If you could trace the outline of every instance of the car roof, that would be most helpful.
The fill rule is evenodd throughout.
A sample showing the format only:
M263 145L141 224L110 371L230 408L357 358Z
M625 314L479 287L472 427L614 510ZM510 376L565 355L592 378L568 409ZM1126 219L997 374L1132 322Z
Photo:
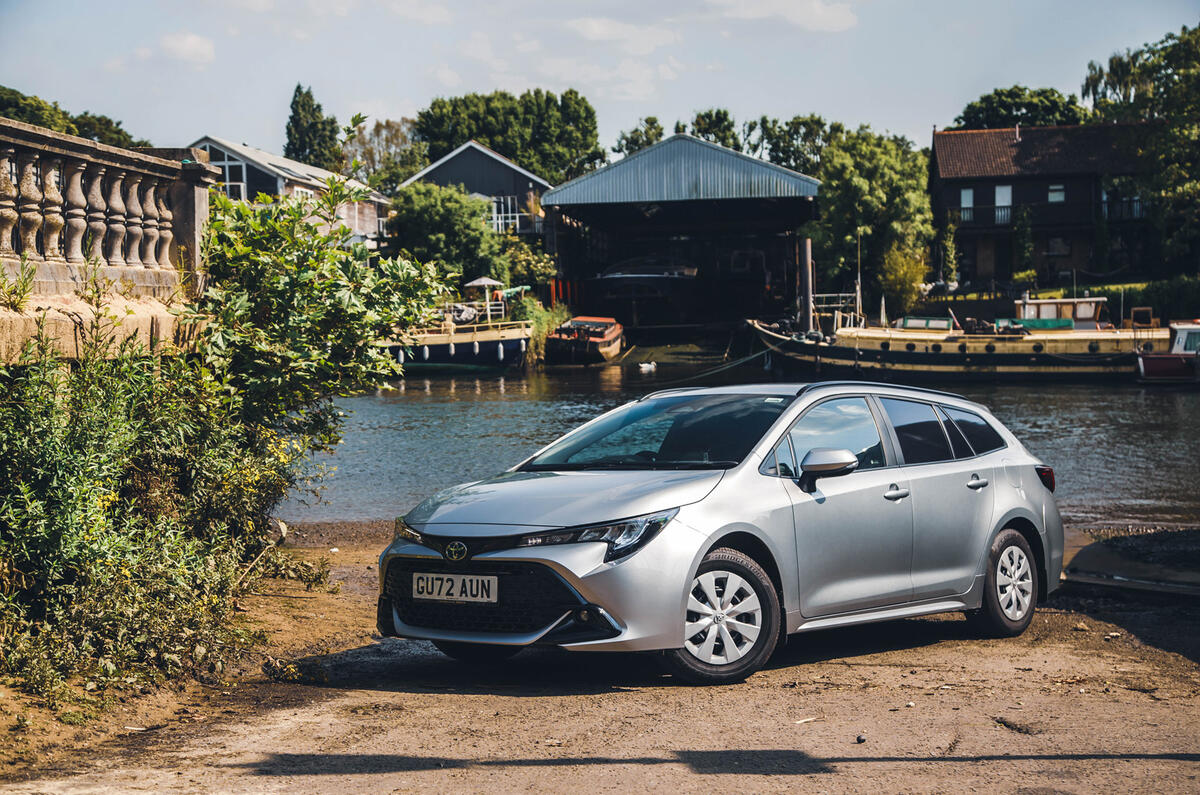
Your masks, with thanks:
M738 384L704 387L680 387L655 391L646 395L643 399L681 393L696 394L745 394L790 395L799 396L818 389L837 388L874 392L878 390L890 390L913 393L917 395L932 395L974 403L961 395L915 386L856 380Z

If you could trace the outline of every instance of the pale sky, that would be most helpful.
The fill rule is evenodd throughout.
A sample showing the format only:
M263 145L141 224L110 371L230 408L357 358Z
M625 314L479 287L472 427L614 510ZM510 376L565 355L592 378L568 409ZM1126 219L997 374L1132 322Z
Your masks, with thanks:
M0 0L0 83L51 100L76 113L88 110L120 119L131 133L161 146L180 146L209 133L281 153L292 91L297 82L312 86L318 102L344 122L356 111L383 118L413 115L433 98L475 91L578 88L596 107L602 145L610 150L618 134L646 115L656 115L666 128L708 106L728 107L740 121L765 114L784 118L807 113L905 135L927 146L932 125L947 126L967 102L994 88L1019 83L1077 94L1087 62L1200 22L1200 0L987 0L658 0L563 0L558 3L397 0Z

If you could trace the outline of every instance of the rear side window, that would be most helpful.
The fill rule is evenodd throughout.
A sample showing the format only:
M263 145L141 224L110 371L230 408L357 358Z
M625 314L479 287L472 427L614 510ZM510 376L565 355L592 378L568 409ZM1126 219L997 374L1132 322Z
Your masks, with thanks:
M939 406L938 411L938 415L942 422L951 443L952 450L956 458L971 458L974 454L962 433L954 423L948 418L943 409Z
M982 454L1003 448L1006 444L998 432L985 420L980 416L970 411L949 407L944 407L945 411L969 442L976 455Z
M946 436L932 406L928 404L887 398L880 398L881 402L896 432L905 464L917 464L951 460L953 456Z

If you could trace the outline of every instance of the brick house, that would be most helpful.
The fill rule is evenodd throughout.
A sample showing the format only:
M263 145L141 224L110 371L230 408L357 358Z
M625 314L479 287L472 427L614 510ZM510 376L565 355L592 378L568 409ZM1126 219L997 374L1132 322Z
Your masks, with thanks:
M189 146L209 152L210 164L222 170L222 180L218 187L233 199L250 200L261 194L279 197L309 197L323 192L327 178L337 176L332 172L243 144L212 136L204 136ZM371 249L377 248L390 207L388 198L373 189L366 201L342 206L339 210L343 223L353 231L355 241L364 243ZM351 179L348 184L358 187L366 187L362 182Z
M1085 125L1071 126L933 132L929 187L935 223L940 230L954 223L959 257L959 278L979 286L1010 281L1014 271L1023 269L1013 244L1026 220L1033 244L1033 263L1043 284L1070 279L1072 270L1096 279L1136 270L1147 254L1149 227L1142 201L1127 189L1123 196L1120 185L1137 172L1131 139L1137 132L1137 125Z

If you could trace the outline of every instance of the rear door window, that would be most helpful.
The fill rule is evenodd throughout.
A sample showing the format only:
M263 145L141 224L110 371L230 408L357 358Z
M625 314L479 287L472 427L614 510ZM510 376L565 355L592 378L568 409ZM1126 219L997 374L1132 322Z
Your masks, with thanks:
M942 408L938 406L938 415L949 438L955 458L968 458L973 457L974 453L961 431L957 427L948 417Z
M966 410L949 407L943 407L946 413L966 438L973 449L975 454L979 455L1006 447L1005 442L998 432L985 420L977 414Z
M905 464L919 464L950 460L954 457L942 425L930 404L898 399L879 398L896 432Z

